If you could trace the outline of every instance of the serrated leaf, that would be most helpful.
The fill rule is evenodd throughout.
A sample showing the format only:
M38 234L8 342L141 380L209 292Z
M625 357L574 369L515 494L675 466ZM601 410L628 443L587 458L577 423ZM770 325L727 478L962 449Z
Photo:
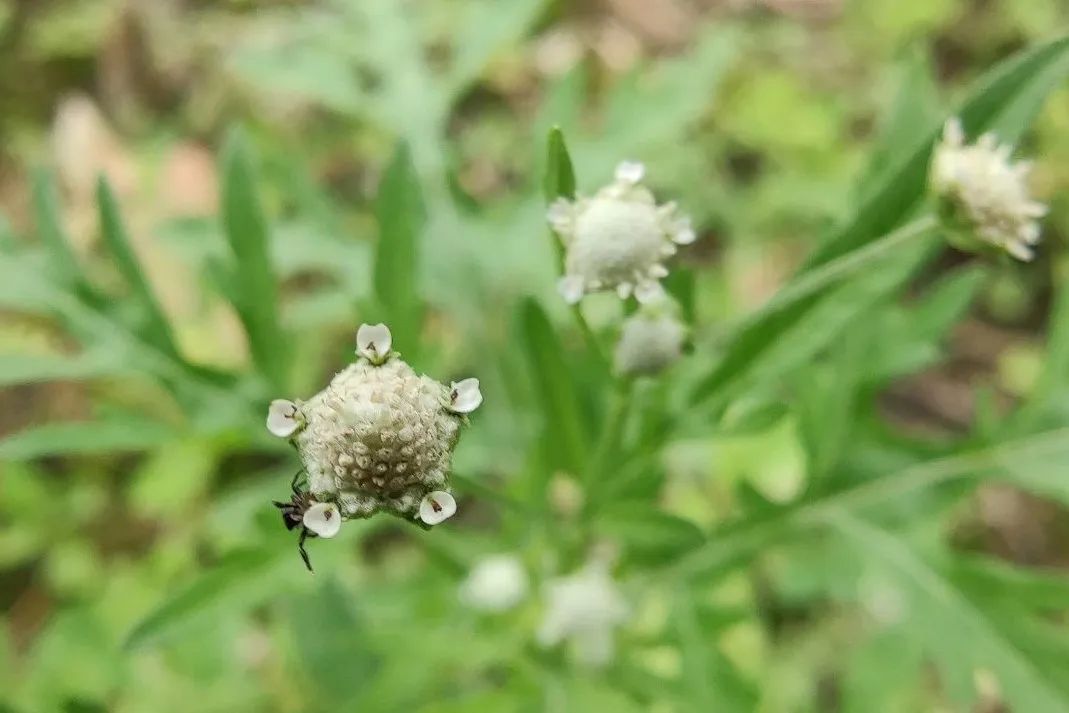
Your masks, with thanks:
M146 450L165 442L175 434L166 426L143 419L125 419L100 421L55 423L34 427L18 432L0 440L0 460L16 461L56 455L82 455Z
M408 356L415 355L418 350L423 311L419 287L419 243L425 220L425 210L421 196L420 185L407 146L402 142L397 147L380 183L375 209L379 227L379 237L374 264L373 279L377 304L393 334L393 345Z
M132 297L145 319L142 331L145 340L170 357L177 358L178 353L168 321L150 285L132 248L121 219L118 204L107 180L102 176L98 181L97 196L102 237L110 252L122 277L131 290Z
M274 388L282 390L287 380L289 351L278 318L278 301L276 280L270 257L269 230L255 186L255 174L245 139L240 132L235 131L228 138L223 150L222 165L222 214L223 228L235 260L234 268L231 272L235 280L234 294L239 298L235 305L247 334L253 359L261 373Z

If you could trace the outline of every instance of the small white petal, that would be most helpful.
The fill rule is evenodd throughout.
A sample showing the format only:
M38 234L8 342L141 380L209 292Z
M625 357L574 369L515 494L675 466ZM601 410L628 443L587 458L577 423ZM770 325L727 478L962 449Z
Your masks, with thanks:
M684 217L674 222L671 240L680 245L685 245L693 243L696 239L696 233L692 226L690 218Z
M638 301L643 304L651 303L661 299L664 295L664 290L658 281L648 280L639 283L635 289L635 296Z
M362 324L357 333L357 353L376 364L382 363L389 356L392 345L392 335L386 325L381 323L374 325Z
M483 400L478 378L468 378L458 382L452 382L451 389L449 410L459 414L471 413L480 406Z
M1031 261L1034 257L1034 253L1033 249L1023 242L1012 242L1006 245L1006 251L1013 257L1025 262Z
M615 173L615 179L619 182L630 185L635 185L643 180L645 173L645 167L641 162L629 161L623 161L617 167Z
M648 274L651 278L660 279L668 276L669 272L665 266L658 263L650 267Z
M308 508L302 517L303 526L321 538L332 538L337 535L341 527L342 519L339 509L334 503L316 503Z
M287 438L295 433L301 425L298 407L293 401L277 399L271 402L266 421L267 428L275 436Z
M962 125L958 117L950 117L944 125L943 140L947 143L954 146L961 146L964 142L965 137Z
M576 304L582 299L584 292L584 283L581 277L575 275L562 277L558 283L558 290L561 295L568 304Z
M620 299L627 299L632 293L633 288L631 284L625 282L617 285L616 290L617 294Z
M444 491L435 491L424 496L419 505L419 517L425 524L435 525L440 523L454 515L457 509L456 502L452 495Z

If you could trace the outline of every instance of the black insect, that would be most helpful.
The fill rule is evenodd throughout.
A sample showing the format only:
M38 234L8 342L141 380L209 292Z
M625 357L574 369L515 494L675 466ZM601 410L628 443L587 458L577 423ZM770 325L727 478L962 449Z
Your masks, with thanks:
M305 542L308 537L314 538L318 536L303 525L303 517L306 510L316 502L309 492L300 490L298 484L300 477L303 473L303 469L296 473L291 483L291 498L289 502L273 501L274 506L280 510L283 522L287 530L291 531L296 528L300 527L300 534L298 542L298 551L309 572L314 572L309 556L305 548Z

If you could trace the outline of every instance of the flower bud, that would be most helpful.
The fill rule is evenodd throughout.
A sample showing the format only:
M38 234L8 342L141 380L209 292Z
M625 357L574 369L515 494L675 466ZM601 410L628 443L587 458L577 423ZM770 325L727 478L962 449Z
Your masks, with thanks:
M930 173L930 186L939 201L939 214L953 241L963 249L974 250L997 249L1023 261L1031 260L1041 232L1037 219L1046 214L1047 206L1030 198L1027 183L1030 164L1026 162L1010 163L1010 146L998 145L994 134L985 134L974 144L967 145L959 119L953 118L946 123L942 140L935 148Z

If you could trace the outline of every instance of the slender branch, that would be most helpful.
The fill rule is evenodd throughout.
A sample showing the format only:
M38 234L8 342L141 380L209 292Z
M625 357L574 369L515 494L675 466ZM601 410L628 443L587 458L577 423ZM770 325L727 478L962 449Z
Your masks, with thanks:
M613 455L619 448L632 402L634 380L629 378L619 380L617 390L598 443L587 476L587 483L591 484L606 476L611 466Z
M606 356L596 335L583 314L580 305L578 304L572 306L571 310L586 343L587 347L603 372L608 374L611 370L611 364Z

